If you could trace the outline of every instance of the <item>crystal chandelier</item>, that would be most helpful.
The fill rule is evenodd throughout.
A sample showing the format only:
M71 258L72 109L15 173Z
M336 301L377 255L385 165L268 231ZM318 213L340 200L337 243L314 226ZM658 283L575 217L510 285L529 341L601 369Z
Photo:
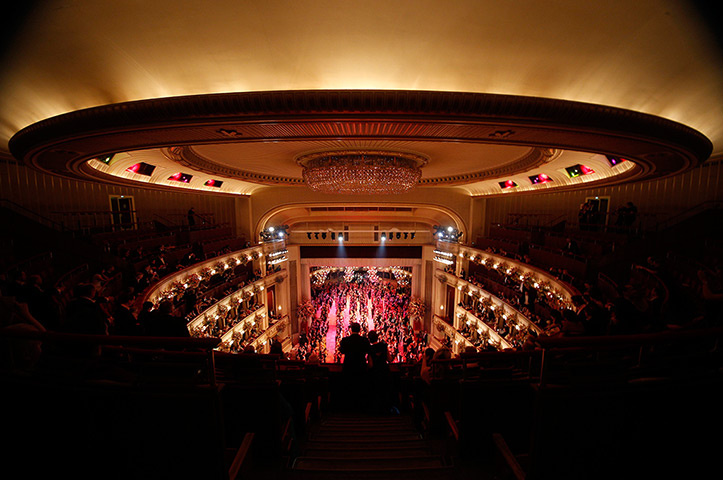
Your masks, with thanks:
M427 163L426 158L406 153L379 151L333 151L306 155L297 159L297 163L303 167L302 175L306 184L314 191L336 194L361 194L365 195L396 194L407 192L417 184L421 177L421 167Z

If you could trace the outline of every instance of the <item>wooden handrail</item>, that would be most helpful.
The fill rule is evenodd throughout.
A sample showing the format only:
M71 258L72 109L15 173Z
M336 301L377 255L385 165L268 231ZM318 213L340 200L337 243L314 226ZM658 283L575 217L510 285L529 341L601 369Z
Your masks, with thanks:
M543 349L587 347L608 347L619 346L652 345L659 343L670 342L683 342L692 339L718 339L723 337L723 327L707 329L689 329L675 330L646 334L620 335L595 336L587 337L538 337L537 341Z
M469 246L460 247L460 252L467 253L467 259L471 254L478 258L490 258L501 263L509 263L525 272L530 273L544 281L556 286L570 297L581 294L576 288L568 283L562 282L548 272L540 268L512 258L507 257Z
M50 228L61 232L65 230L64 225L36 212L6 198L0 198L0 206L8 205L10 209L26 217L33 216L39 219L40 223L46 223Z
M246 433L240 447L239 447L234 456L234 458L228 472L228 476L229 480L235 480L239 478L239 474L246 458L249 454L255 433L249 432L251 433Z
M450 431L456 442L459 442L459 431L458 426L456 422L452 416L451 412L445 410L444 414Z
M503 437L498 433L493 433L493 440L496 447L502 458L510 469L516 480L526 480L526 474L517 460L509 448Z
M213 337L195 338L171 337L132 336L110 335L99 335L79 334L22 330L0 329L0 337L20 338L45 342L70 342L78 344L89 344L101 346L107 345L111 346L140 347L166 347L211 350L220 343L220 339Z
M681 211L667 218L656 223L653 231L659 231L670 227L687 219L694 215L713 208L721 208L721 202L716 200L708 200Z
M644 272L655 280L655 282L659 285L663 295L663 305L666 305L669 299L669 291L668 287L665 283L659 276L656 272L648 268L637 264L633 264L632 269Z
M95 335L63 333L34 330L23 330L3 327L0 331L0 337L15 339L19 339L53 345L65 345L97 347L102 351L103 347L109 347L109 350L124 353L144 353L163 352L178 357L199 358L204 357L208 367L208 385L216 386L214 349L220 342L219 338L152 337L146 336Z
M74 275L87 274L89 271L89 264L83 264L77 267L76 267L62 275L55 283L56 288L57 287L61 286L65 287L65 282L72 278Z
M36 263L45 262L51 262L53 258L53 251L47 251L32 256L19 261L12 264L5 269L5 274L20 271L25 271L29 270L31 265Z

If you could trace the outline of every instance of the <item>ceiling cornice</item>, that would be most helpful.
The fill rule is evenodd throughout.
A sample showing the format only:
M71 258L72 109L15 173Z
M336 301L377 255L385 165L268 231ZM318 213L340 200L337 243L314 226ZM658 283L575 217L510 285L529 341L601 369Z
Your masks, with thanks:
M96 107L63 114L31 125L15 134L9 144L13 155L27 164L46 172L71 177L88 179L81 165L89 159L119 152L165 147L255 141L278 141L308 139L352 138L419 139L438 141L462 141L570 150L621 156L635 162L643 171L636 179L659 178L683 172L704 162L712 152L712 144L704 135L684 125L658 117L628 110L584 103L542 98L457 92L362 90L309 90L216 94L152 99Z

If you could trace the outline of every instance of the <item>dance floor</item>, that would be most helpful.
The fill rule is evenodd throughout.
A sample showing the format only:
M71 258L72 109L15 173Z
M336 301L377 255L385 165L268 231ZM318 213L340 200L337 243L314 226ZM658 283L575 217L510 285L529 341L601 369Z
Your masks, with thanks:
M352 312L351 302L348 296L347 301L342 311L340 312L336 301L333 302L328 315L328 330L326 336L326 363L333 363L336 344L337 329L343 332L347 331L353 314L355 321L362 323L366 323L368 332L374 329L374 321L372 317L372 306L370 300L366 306L363 313L361 306L357 303L356 308L356 312ZM320 318L321 312L320 308L316 314L316 319Z

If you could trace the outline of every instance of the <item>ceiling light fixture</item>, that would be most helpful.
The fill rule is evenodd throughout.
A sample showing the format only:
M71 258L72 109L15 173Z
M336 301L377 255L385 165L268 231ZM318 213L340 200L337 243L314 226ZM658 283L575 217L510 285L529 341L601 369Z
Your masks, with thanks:
M335 151L310 154L298 158L297 163L303 167L302 175L307 185L314 191L336 194L360 194L364 195L395 194L407 192L420 182L421 176L421 169L428 161L424 158L414 154L380 151Z

